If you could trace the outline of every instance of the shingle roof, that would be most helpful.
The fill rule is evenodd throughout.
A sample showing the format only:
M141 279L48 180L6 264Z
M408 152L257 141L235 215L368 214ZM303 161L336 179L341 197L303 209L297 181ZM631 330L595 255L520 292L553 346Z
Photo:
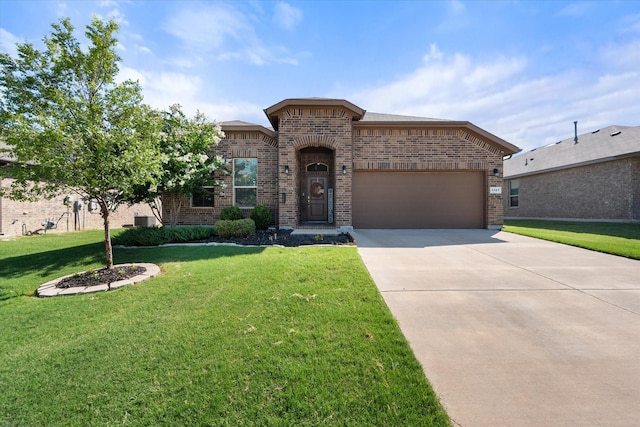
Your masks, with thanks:
M411 116L388 114L380 113L366 112L360 122L368 122L372 121L379 122L417 122L448 121L444 119L428 118Z
M633 127L623 126L609 126L596 131L578 135L578 143L574 143L574 137L566 139L556 143L537 148L504 161L504 178L510 178L541 173L613 160L617 158L635 155L640 155L640 126Z

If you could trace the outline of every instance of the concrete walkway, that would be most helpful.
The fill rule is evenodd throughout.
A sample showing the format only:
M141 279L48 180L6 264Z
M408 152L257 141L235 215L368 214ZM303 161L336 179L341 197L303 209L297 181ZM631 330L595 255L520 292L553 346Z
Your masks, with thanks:
M455 425L462 426L640 426L640 262L508 233L488 230L357 230L353 233L362 258Z

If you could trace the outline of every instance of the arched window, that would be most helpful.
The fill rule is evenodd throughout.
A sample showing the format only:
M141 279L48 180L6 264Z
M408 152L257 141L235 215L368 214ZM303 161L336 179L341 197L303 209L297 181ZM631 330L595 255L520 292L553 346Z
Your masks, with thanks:
M306 171L309 172L327 172L328 170L328 165L321 163L312 163L308 165L307 164Z

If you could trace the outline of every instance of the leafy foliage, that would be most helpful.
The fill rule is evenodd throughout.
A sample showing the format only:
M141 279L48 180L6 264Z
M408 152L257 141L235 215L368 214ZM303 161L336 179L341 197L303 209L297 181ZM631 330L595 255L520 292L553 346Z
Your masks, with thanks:
M159 135L159 147L161 151L162 167L162 172L155 183L148 183L138 188L134 197L130 199L130 203L145 202L149 204L160 222L164 223L166 219L162 214L164 210L169 213L168 224L175 227L184 198L175 196L184 195L188 196L204 187L224 188L225 184L215 179L213 175L217 172L227 173L226 163L222 157L214 153L214 149L224 135L219 124L208 122L206 116L199 112L192 118L188 118L182 111L180 105L174 104L166 111L162 112L162 131ZM170 203L166 204L163 208L160 201L163 194L171 194Z
M239 220L243 218L243 214L241 209L239 207L233 206L230 206L223 208L220 215L220 219L223 220L228 220L232 221L235 220Z
M213 227L201 226L189 226L187 227L140 227L127 229L113 239L114 244L126 246L155 246L170 243L179 243L190 242L208 239L215 236L215 231Z
M157 143L161 122L159 114L143 103L141 88L137 82L128 81L116 83L119 58L116 52L118 24L112 20L105 22L95 18L87 28L88 49L83 50L83 44L73 34L74 28L67 18L53 25L53 32L44 39L46 49L40 52L30 43L17 44L17 59L0 52L0 137L7 146L6 150L14 161L9 167L0 169L1 176L9 176L14 179L9 187L0 189L0 194L16 200L35 200L39 198L50 198L65 192L98 203L104 221L106 264L111 268L113 264L109 227L109 214L128 201L140 186L155 187L162 171L162 159Z
M256 228L254 220L246 218L248 219L234 220L221 220L217 221L214 227L217 235L222 238L245 237L253 236L255 234Z
M250 218L254 220L257 229L263 230L268 228L272 221L272 217L271 210L268 206L262 205L258 205L251 211Z

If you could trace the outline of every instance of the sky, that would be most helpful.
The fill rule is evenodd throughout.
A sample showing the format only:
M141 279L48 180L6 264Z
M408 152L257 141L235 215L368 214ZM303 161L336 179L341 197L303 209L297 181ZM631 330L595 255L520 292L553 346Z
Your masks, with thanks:
M271 127L263 110L287 98L323 97L345 99L370 112L468 121L526 151L574 136L574 121L578 121L579 135L611 125L640 126L640 0L580 1L418 1L293 0L281 1L161 1L0 0L0 51L15 55L15 43L27 41L42 49L42 38L51 32L51 24L68 16L83 41L85 28L94 15L120 23L117 51L122 59L119 78L139 80L147 104L162 110L178 102L187 113L204 112L211 121L239 120Z

